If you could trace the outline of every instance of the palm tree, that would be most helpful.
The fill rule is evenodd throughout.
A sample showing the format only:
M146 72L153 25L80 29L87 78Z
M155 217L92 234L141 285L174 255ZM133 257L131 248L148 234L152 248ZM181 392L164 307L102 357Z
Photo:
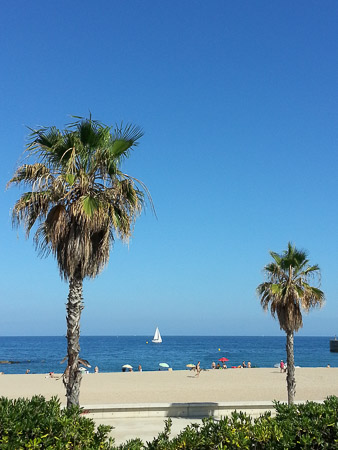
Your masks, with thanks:
M33 226L37 224L34 239L35 245L41 256L46 256L51 252L56 257L61 278L69 282L69 292L67 306L67 354L68 358L66 388L67 406L78 405L81 376L79 369L79 355L80 317L83 306L83 281L86 277L95 278L108 262L111 247L116 237L126 241L131 236L135 219L142 211L146 196L151 200L148 190L142 182L120 171L120 165L143 135L142 130L133 125L109 127L95 120L76 117L76 121L61 131L53 126L31 130L30 140L26 148L27 158L34 158L32 164L25 164L18 168L8 184L24 185L30 187L30 191L23 194L14 206L12 215L13 225L24 225L28 237Z
M312 308L317 306L321 307L324 301L324 293L319 289L308 284L310 277L320 277L320 270L318 265L310 266L307 257L307 253L298 249L290 243L288 243L288 249L280 255L274 252L269 252L274 261L264 267L264 271L268 280L258 286L257 290L263 308L266 312L269 308L274 319L277 316L281 329L285 331L286 335L288 404L292 404L294 400L296 384L295 379L294 354L294 332L296 332L303 326L302 315L302 310L307 312Z

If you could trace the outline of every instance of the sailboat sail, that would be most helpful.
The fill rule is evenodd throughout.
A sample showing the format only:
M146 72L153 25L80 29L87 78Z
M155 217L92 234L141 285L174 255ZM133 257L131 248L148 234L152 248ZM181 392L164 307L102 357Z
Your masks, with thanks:
M152 341L154 343L161 343L162 341L162 340L158 326L155 331L154 337Z

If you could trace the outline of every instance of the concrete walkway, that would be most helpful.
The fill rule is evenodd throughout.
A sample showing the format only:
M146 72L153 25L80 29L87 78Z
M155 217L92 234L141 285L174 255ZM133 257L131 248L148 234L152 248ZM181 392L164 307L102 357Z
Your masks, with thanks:
M216 420L229 415L235 410L245 412L252 417L257 417L265 411L270 411L274 414L273 402L210 402L208 403L163 403L139 404L84 405L85 416L93 419L97 425L101 424L113 426L111 436L115 438L115 443L118 445L134 438L140 438L143 442L152 441L158 434L164 430L165 420L170 416L172 420L171 437L178 435L184 428L193 423L202 424L202 417L212 417Z
M97 425L101 424L113 426L114 428L110 434L111 437L115 438L115 444L119 445L131 439L140 438L145 443L152 440L159 435L158 434L164 430L164 423L167 418L162 417L160 418L153 417L151 418L140 418L118 419L93 419ZM193 423L201 424L203 419L172 418L171 438L178 435L185 427Z

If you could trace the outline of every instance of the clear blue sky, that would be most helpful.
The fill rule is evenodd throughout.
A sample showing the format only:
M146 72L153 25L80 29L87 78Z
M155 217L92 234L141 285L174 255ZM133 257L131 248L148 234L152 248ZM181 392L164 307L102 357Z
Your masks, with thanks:
M90 109L94 118L108 124L123 121L140 125L146 133L124 168L127 172L143 180L151 191L158 218L154 217L149 209L138 221L129 247L117 243L112 251L109 265L97 279L85 282L81 333L88 335L152 334L157 324L163 334L256 335L281 335L278 323L262 311L255 290L263 279L262 268L270 261L269 250L281 252L289 240L309 252L311 262L319 264L322 270L322 286L327 300L324 308L305 317L302 335L333 335L338 332L338 227L337 187L338 99L338 4L336 0L262 1L139 0L121 1L3 1L0 21L1 151L1 300L0 335L65 335L65 310L68 288L60 279L54 258L39 260L31 239L26 242L24 232L11 229L10 209L20 193L17 189L4 190L24 149L28 133L26 126L55 125L61 128L70 121L70 115L87 115Z

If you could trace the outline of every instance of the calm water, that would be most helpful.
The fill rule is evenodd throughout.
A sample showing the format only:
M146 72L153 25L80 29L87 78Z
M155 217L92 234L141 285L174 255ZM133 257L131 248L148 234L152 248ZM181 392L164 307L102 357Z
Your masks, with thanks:
M122 364L131 364L135 369L140 363L144 370L158 370L159 362L166 362L174 369L185 369L186 364L195 363L200 360L202 368L210 368L212 362L224 356L229 359L228 366L239 365L243 360L251 362L254 367L272 367L282 359L286 359L285 343L286 337L233 337L229 336L221 337L201 336L163 336L163 344L151 344L151 336L98 336L83 336L80 341L81 345L80 355L91 363L93 369L97 365L101 372L112 372L121 371ZM45 373L52 371L59 373L65 369L65 363L60 366L60 362L66 354L66 337L0 337L0 360L18 361L18 364L0 364L0 371L7 373L25 373L26 369L30 369L31 373ZM295 336L295 364L304 367L325 366L329 363L333 367L338 367L338 353L330 353L329 348L330 337L301 337Z

